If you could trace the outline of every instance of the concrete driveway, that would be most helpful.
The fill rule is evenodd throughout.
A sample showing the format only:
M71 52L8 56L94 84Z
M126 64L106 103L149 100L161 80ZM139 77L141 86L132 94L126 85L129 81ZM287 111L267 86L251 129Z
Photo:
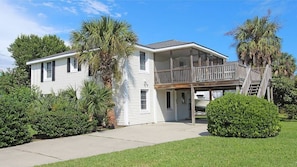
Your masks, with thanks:
M84 135L37 141L22 145L0 149L0 167L25 167L62 161L106 153L108 153L128 149L146 146L173 141L181 140L189 138L193 138L205 135L208 135L207 130L207 123L198 123L194 125L186 122L179 122L169 123L163 123L131 126L119 128L112 130L108 130L100 132L96 132Z

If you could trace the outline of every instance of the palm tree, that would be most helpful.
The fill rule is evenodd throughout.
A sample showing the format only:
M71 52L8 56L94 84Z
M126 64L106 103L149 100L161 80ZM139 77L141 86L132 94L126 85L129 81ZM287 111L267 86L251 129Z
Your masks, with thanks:
M290 78L294 77L294 74L296 70L296 62L294 57L290 54L286 53L282 53L280 57L279 57L272 63L273 71L274 75L277 76L281 76L290 77Z
M254 67L264 67L268 64L271 64L276 57L280 55L281 42L280 38L276 36L276 32L278 31L280 27L278 23L269 21L270 11L268 11L268 15L261 18L256 17L252 20L248 19L243 25L238 27L234 30L226 33L228 35L233 35L236 42L232 45L237 47L236 48L237 53L239 61L240 59L244 64L253 66Z
M111 103L112 99L112 93L111 89L104 87L103 87L94 80L90 80L92 81L85 81L82 88L81 93L81 98L79 101L79 105L81 108L83 113L88 114L90 122L91 121L93 121L94 116L99 116L105 118L106 114L105 116L107 110L113 107L113 103ZM101 121L103 120L98 120Z
M100 78L103 82L105 87L112 88L112 81L119 81L121 78L121 70L119 67L119 63L123 58L127 58L132 53L134 49L134 45L137 41L137 37L135 33L131 30L131 26L127 23L122 21L115 20L111 18L106 16L102 16L99 20L95 20L84 22L82 24L81 30L72 32L71 36L71 40L73 48L78 52L77 58L80 63L88 63L90 71L96 79ZM108 111L110 119L110 123L116 126L115 115L113 110Z

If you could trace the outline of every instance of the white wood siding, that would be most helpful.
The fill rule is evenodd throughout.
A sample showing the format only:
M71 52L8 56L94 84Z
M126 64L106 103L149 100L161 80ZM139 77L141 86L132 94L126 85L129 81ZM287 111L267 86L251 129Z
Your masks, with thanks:
M154 123L154 113L155 109L153 97L154 93L154 70L153 53L143 50L136 50L129 58L125 66L125 74L127 78L127 85L123 86L124 89L126 89L127 93L122 92L121 94L126 94L126 99L128 103L126 103L126 108L129 111L126 111L126 117L124 110L118 113L118 123L125 122L125 118L128 125L142 124L147 123ZM147 90L147 110L145 111L141 110L140 99L140 90ZM146 71L140 71L140 51L144 52L147 58L146 65ZM125 106L125 104L122 105Z
M67 89L71 86L80 92L81 86L82 85L84 80L89 78L88 75L88 68L84 65L81 66L81 71L67 73L67 58L61 58L63 59L59 59L55 60L55 81L45 81L41 82L41 63L33 64L31 66L31 86L35 86L39 87L43 94L48 94L52 92L53 91L56 93L61 90ZM79 92L78 94L79 97Z

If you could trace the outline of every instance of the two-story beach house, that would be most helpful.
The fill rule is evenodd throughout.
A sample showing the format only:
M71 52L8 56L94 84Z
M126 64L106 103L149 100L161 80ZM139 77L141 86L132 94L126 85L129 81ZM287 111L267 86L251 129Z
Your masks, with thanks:
M118 125L130 125L161 122L168 121L177 121L192 118L193 124L195 121L195 105L194 96L197 91L207 91L211 101L212 99L212 92L218 90L224 91L229 90L235 90L244 94L254 94L260 97L266 96L270 100L270 91L269 86L271 75L271 70L268 65L264 70L258 70L252 69L237 62L226 62L227 56L216 51L193 42L183 42L172 40L161 42L146 45L136 44L134 53L122 64L123 70L123 74L122 81L114 85L114 98L116 102L115 111ZM52 92L57 92L70 86L80 91L83 81L90 78L89 73L88 65L79 65L75 57L76 53L72 51L69 51L26 62L31 68L31 85L39 87L43 94L48 94Z

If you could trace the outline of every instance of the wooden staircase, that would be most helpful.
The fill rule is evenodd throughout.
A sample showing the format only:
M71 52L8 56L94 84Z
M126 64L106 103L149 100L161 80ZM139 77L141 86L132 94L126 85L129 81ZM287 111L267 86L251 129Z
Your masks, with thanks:
M261 81L252 81L252 83L251 83L247 94L249 95L253 95L257 96L260 86Z
M260 98L265 96L266 88L267 90L270 81L272 77L271 67L268 64L262 74L249 68L248 67L247 74L247 75L242 86L241 93L247 95L255 95Z

